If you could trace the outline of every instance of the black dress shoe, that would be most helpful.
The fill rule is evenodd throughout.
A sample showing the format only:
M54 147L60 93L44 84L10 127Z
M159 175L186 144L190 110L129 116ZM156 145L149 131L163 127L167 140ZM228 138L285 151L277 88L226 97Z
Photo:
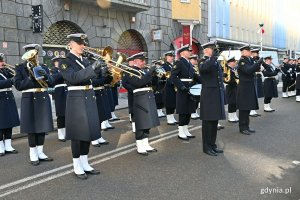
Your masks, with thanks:
M112 122L113 121L117 121L121 119L119 118L112 118L108 120Z
M189 138L196 138L196 136L192 135L190 136L186 136Z
M106 141L98 144L102 145L108 145L110 143L108 141Z
M92 146L96 147L100 147L102 146L98 143L99 144L94 144L96 145L92 144Z
M82 174L75 174L76 177L82 180L86 180L88 177L86 173Z
M12 150L14 151L5 151L5 153L10 154L17 154L19 152L16 150Z
M260 114L256 114L258 116L262 116Z
M86 174L95 175L99 175L100 173L100 171L96 170L93 170L89 171L85 171Z
M240 121L229 121L228 119L228 122L233 123L238 123Z
M0 153L0 157L5 156L5 153Z
M211 149L216 153L222 153L225 152L221 149L215 148Z
M217 127L220 127L222 129L226 128L225 127L221 125Z
M174 123L166 123L169 125L176 125L175 121Z
M254 129L248 128L248 131L251 133L255 133L256 131Z
M53 158L48 157L44 159L40 159L39 157L39 161L43 161L41 162L45 161L43 162L49 162L53 161Z
M109 129L107 128L103 129L100 130L104 131L107 131Z
M248 115L251 117L258 117L260 115L256 114L254 115Z
M35 161L30 161L30 163L34 166L36 166L40 164L39 160Z
M145 150L148 152L157 152L158 150L154 148L155 149L149 150Z
M179 136L177 137L180 139L186 141L190 140L189 139L187 136L187 138L183 138Z
M58 141L62 142L66 142L66 139L58 139Z
M107 129L115 129L115 127L111 126L113 127L107 127Z
M209 151L205 151L203 152L211 156L217 156L217 153L212 150L207 150Z
M248 130L244 130L239 132L242 134L247 135L251 135L251 134Z

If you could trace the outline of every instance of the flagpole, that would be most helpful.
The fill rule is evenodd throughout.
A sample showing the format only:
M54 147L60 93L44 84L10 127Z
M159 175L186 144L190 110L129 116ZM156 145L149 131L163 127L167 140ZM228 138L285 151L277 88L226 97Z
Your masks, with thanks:
M261 35L260 42L260 51L262 51L262 45L263 37L262 28L260 28L260 37Z

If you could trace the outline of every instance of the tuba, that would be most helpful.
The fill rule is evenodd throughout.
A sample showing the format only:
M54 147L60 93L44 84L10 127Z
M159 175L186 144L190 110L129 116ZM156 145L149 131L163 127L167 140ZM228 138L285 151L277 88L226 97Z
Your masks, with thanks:
M38 51L35 49L34 49L27 52L22 56L22 60L28 61L26 66L28 70L32 77L35 77L36 80L42 88L47 88L48 86L48 84L41 78L36 76L34 72L35 69L40 68L38 61Z

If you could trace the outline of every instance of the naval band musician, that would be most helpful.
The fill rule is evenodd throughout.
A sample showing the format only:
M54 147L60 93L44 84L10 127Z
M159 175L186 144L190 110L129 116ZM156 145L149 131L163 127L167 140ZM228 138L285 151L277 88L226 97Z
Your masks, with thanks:
M136 140L137 152L142 155L148 155L148 152L156 152L157 150L150 146L148 136L149 138L150 129L159 125L159 119L157 113L157 109L155 101L155 97L152 90L152 76L155 71L155 66L150 67L148 71L145 70L145 53L141 52L130 56L134 63L131 72L138 75L137 70L141 73L142 77L139 78L130 74L126 74L127 78L127 82L133 90L133 112L134 120L136 128L135 136Z
M16 104L14 96L12 91L13 81L14 72L13 71L6 68L5 67L6 64L4 58L4 54L0 53L0 156L4 156L5 154L12 153L18 153L18 151L13 148L11 144L12 142L12 131L13 127L19 126L20 122Z
M27 60L23 63L16 66L16 74L14 78L14 86L18 91L22 91L21 104L21 117L20 132L28 134L28 141L30 149L29 151L30 159L30 163L35 166L39 164L40 161L52 161L53 159L48 157L43 150L45 139L45 133L53 131L54 127L53 122L51 104L49 95L47 91L47 87L54 85L54 79L50 75L49 69L43 65L37 70L37 74L42 77L42 80L38 81L33 71L35 65L39 65L38 58L38 51L41 46L37 44L30 44L24 46L26 53L24 53L28 55L32 52L31 56L28 56L28 60L31 57L30 60L31 61Z
M202 132L203 152L211 156L217 156L218 153L223 153L223 150L218 148L216 142L217 134L218 120L222 120L225 119L225 111L224 104L225 96L223 81L223 73L222 69L220 65L217 61L219 55L219 51L216 47L216 42L212 41L202 45L204 57L199 65L199 70L202 82L202 86L200 104L200 118L202 121Z
M260 71L260 67L263 62L263 58L260 58L256 63L251 57L250 45L245 45L240 48L241 53L241 57L238 63L238 69L239 81L237 93L237 109L239 109L239 129L241 134L250 135L256 131L249 127L250 120L249 119L250 110L258 110L259 106L258 107L258 102L256 90L255 81L256 72Z
M195 111L196 107L196 103L189 93L189 89L195 82L200 83L200 77L196 74L192 64L190 63L189 59L191 55L191 49L190 45L185 45L177 50L180 57L175 63L174 67L171 73L171 79L178 90L176 94L176 113L179 114L178 138L184 140L188 140L191 138L195 138L195 136L191 134L188 130L188 125L190 121L191 114Z
M75 175L80 179L87 179L87 174L95 175L100 174L100 172L91 167L88 162L88 157L90 142L101 137L96 99L94 91L92 86L91 79L96 77L100 73L101 69L107 65L104 62L100 60L95 61L92 65L89 65L89 61L82 57L86 42L87 35L80 33L68 35L70 51L66 56L66 58L61 60L59 64L59 68L68 87L68 91L66 105L66 113L65 117L66 127L66 139L71 141L71 147L73 160L73 164Z

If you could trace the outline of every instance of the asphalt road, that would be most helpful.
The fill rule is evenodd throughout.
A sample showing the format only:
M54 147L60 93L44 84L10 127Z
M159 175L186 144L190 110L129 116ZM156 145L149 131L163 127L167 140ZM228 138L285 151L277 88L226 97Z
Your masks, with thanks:
M201 199L210 200L248 200L253 199L296 200L300 199L300 188L299 184L300 172L300 166L296 161L300 161L300 129L299 122L300 104L291 99L278 98L273 101L274 113L265 113L260 109L261 117L251 118L251 125L257 132L251 136L241 135L238 131L238 125L222 121L226 128L218 133L218 144L226 152L214 158L202 153L201 126L201 120L191 120L191 127L196 138L186 142L177 139L177 126L166 126L166 118L161 118L161 126L151 130L151 140L153 144L159 151L148 156L141 156L136 153L134 139L128 119L127 110L119 110L117 114L122 120L115 123L116 129L107 131L103 134L111 145L91 148L90 156L93 167L101 171L100 176L91 176L85 181L78 180L72 173L72 161L69 142L63 143L57 141L56 133L50 133L46 138L45 151L47 155L54 158L54 162L42 163L36 167L30 166L29 161L27 138L16 139L12 144L20 153L16 155L7 155L0 158L0 199L29 199L33 200L48 199L72 199L131 200L135 199L152 200L197 200ZM262 98L260 104L262 108Z

